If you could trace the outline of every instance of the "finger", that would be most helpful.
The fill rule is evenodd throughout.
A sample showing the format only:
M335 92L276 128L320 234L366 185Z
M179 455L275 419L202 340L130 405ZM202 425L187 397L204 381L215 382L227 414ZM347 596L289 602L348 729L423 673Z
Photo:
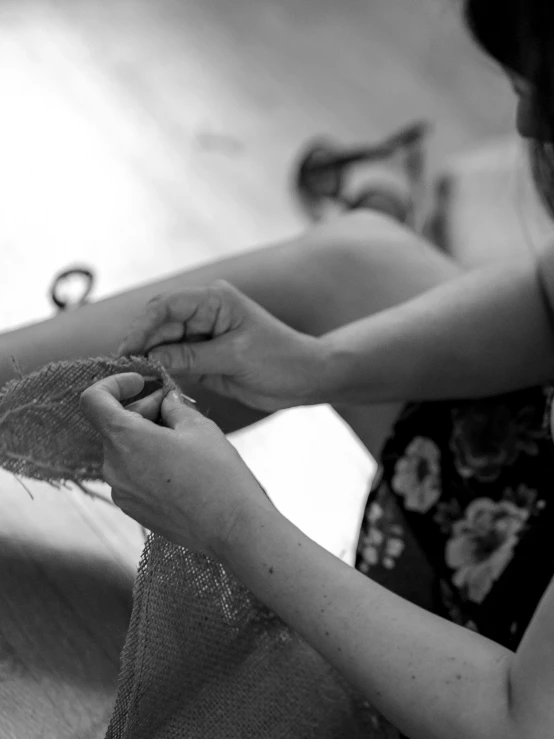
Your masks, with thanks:
M175 293L170 293L153 298L148 304L144 312L136 321L132 327L130 333L118 349L118 354L124 355L143 353L151 338L164 324L175 323L185 324L196 314L203 305L210 303L210 297L213 292L210 288L203 287L201 288L191 288Z
M117 350L117 355L126 355L139 354L143 352L148 337L165 322L170 322L168 311L168 294L155 297L148 302L145 309L134 322L129 333Z
M192 423L204 418L200 413L186 403L184 397L175 391L170 391L165 397L162 403L161 410L161 414L163 422L168 428L175 429L186 426L188 427Z
M92 425L101 433L106 433L112 426L120 424L125 419L127 411L120 405L124 400L135 397L142 390L145 381L143 377L136 373L123 373L100 380L83 392L80 399L80 409Z
M209 340L212 338L212 334L193 334L190 326L179 324L166 324L156 331L152 336L148 338L143 350L145 354L157 348L163 348L165 345L183 342L192 343Z
M165 393L163 389L161 389L146 397L132 403L126 406L126 411L138 414L143 418L152 422L156 422L160 418L161 406Z
M238 369L233 359L234 355L231 350L231 343L226 336L205 341L183 342L176 344L169 344L156 348L149 352L148 357L159 362L172 372L198 376L205 375L212 375L231 374Z
M143 352L146 353L154 347L162 345L180 342L184 338L186 330L184 323L166 323L152 333L147 339L143 348Z

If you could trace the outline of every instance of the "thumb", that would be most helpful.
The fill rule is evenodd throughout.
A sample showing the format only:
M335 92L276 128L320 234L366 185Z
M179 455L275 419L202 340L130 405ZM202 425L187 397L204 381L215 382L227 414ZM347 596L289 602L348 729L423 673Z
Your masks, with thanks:
M194 418L202 415L188 402L184 396L175 391L171 391L165 397L162 402L161 409L161 416L164 423L168 428L177 429L186 425L188 426Z
M124 401L134 397L140 393L144 386L144 378L137 373L123 373L102 379L86 389L80 396L80 409L96 430L102 433L108 431L110 427L120 422L127 412L122 405Z

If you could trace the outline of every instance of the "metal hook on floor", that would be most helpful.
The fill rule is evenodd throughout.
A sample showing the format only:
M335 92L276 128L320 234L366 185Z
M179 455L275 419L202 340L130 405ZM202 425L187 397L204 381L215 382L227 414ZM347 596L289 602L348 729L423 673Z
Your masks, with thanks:
M50 299L58 310L62 311L79 307L86 303L94 285L94 273L89 268L83 267L75 267L65 270L57 275L54 280L50 289ZM63 297L63 289L67 282L75 277L79 278L83 281L82 293L78 298Z
M333 200L348 209L357 206L344 194L346 177L351 167L357 164L382 161L400 151L406 154L406 171L413 186L417 185L422 176L425 157L424 148L430 129L430 124L424 120L411 123L380 142L366 146L344 147L331 140L323 139L312 141L299 157L294 170L294 190L305 210L313 215L326 200Z

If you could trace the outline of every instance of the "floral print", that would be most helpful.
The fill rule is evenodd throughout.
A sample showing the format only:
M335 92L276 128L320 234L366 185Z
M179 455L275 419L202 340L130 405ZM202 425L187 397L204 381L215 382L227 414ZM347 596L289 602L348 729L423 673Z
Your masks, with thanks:
M445 556L446 564L455 571L452 581L459 588L465 590L470 601L481 603L512 558L514 548L518 541L518 536L528 517L528 512L507 501L495 502L486 498L480 498L473 501L467 508L463 519L454 524L452 538L446 543Z
M522 409L514 416L507 405L501 403L496 405L488 404L474 405L464 411L455 410L453 414L453 425L451 443L451 448L458 473L464 478L475 478L482 482L491 482L497 479L504 468L514 463L520 454L535 456L539 453L537 441L545 435L542 426L533 425L533 409L528 407Z
M391 570L396 566L396 561L404 550L403 531L402 527L390 520L379 502L373 501L368 507L365 516L365 526L360 541L359 548L362 554L362 560L359 567L361 571L367 574L372 566L380 564L387 569Z
M437 506L436 512L433 518L434 522L438 524L442 533L446 534L450 533L456 521L457 521L463 517L463 509L459 500L455 498L449 500L439 502Z
M424 513L436 504L441 495L440 474L440 452L436 444L430 439L422 437L416 437L408 446L403 457L398 460L392 482L392 488L395 492L404 497L404 504L407 509Z
M445 580L440 580L440 589L441 599L448 612L449 617L452 622L456 624L477 632L478 630L476 624L464 614L463 608L461 608L451 583Z
M433 402L407 405L385 447L365 513L356 558L357 569L406 597L427 587L426 607L464 627L477 631L511 649L516 649L554 571L554 443L545 430L545 407L554 394L546 395L543 388L533 388L483 401ZM422 560L428 563L431 577L417 569Z

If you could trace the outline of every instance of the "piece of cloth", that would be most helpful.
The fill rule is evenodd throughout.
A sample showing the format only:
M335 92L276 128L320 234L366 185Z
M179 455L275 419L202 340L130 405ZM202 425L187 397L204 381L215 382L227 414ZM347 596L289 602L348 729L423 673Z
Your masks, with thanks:
M145 377L147 386L165 387L167 391L177 388L163 366L140 357L130 358L96 358L49 364L40 370L10 381L0 391L0 465L16 475L45 481L57 485L67 482L80 483L102 479L102 444L99 436L81 413L79 407L80 396L85 389L100 379L122 372L137 372Z
M135 584L132 615L123 653L117 697L106 739L342 739L398 739L398 731L380 716L319 654L269 610L215 560L173 544L154 534L147 539ZM167 391L176 387L163 367L141 358L120 359L102 358L52 364L30 375L13 380L0 391L0 464L15 474L60 485L70 481L82 485L102 477L102 445L98 435L79 410L79 396L90 384L119 372L136 371L146 377L150 386L163 386Z
M408 405L397 422L393 434L384 447L381 464L366 507L357 549L356 568L400 595L460 625L471 629L515 651L554 573L554 448L548 428L548 390L539 387L481 400L430 402Z

